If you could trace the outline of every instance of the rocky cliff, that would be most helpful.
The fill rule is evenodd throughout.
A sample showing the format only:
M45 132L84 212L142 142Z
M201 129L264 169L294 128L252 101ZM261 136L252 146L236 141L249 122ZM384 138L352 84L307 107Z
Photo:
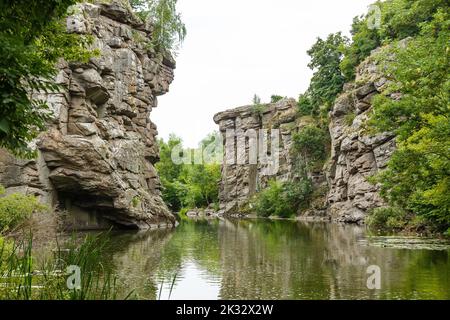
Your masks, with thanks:
M372 100L375 95L383 91L387 83L386 79L380 75L374 53L358 67L355 81L345 85L343 92L337 99L329 115L329 130L331 138L331 158L321 172L308 173L317 186L323 185L323 177L326 175L327 195L314 200L310 209L300 215L323 217L325 208L328 217L336 221L357 223L362 222L370 209L383 206L384 202L379 195L379 187L368 182L367 178L386 167L388 161L395 148L395 137L388 133L370 135L365 125L372 110ZM220 193L221 210L227 213L236 213L256 191L267 186L267 181L274 178L281 181L293 180L293 161L289 155L289 151L292 144L292 134L303 128L308 117L298 118L296 114L297 103L291 98L275 104L264 105L263 111L255 112L255 106L245 106L219 113L214 118L224 136L225 150ZM235 144L238 138L227 136L227 130L239 130L244 133L249 130L270 129L280 129L280 145L279 170L273 174L263 174L267 166L259 162L255 165L237 164L238 150L225 146L229 143ZM248 155L249 149L248 143L245 147L245 154ZM400 98L393 93L392 99ZM235 163L229 164L230 157Z
M79 4L72 9L73 14L67 19L67 31L74 33L93 35L95 48L99 48L100 56L90 59L89 63L67 63L61 60L56 81L66 89L40 97L46 100L53 111L52 120L47 131L35 141L38 153L37 159L28 161L15 159L5 151L0 151L0 182L10 193L18 191L38 195L44 201L69 213L76 227L87 228L105 227L114 224L132 228L148 228L174 225L175 220L161 199L160 184L154 165L160 156L155 138L157 131L150 119L151 109L157 106L157 96L166 93L172 80L175 63L170 54L158 54L149 45L152 34L152 26L141 22L126 6L117 1L106 4Z
M388 81L380 75L374 52L371 56L364 61L357 69L355 81L346 85L342 93L337 99L330 114L330 121L329 128L332 142L331 153L331 159L326 169L329 191L327 198L329 216L334 220L348 222L361 222L370 209L385 205L378 192L379 187L368 182L367 178L386 167L388 161L395 148L395 136L389 133L370 135L365 125L372 110L372 100L375 95L383 91ZM395 94L391 94L393 99L400 98Z
M221 213L230 214L238 213L252 195L267 186L269 180L287 181L294 179L293 160L290 152L292 144L292 135L305 124L296 117L297 102L293 99L284 99L279 102L257 106L253 105L244 106L218 113L214 116L214 120L219 126L224 142L224 163L222 167L222 176L219 195ZM319 181L323 176L319 175L312 178Z

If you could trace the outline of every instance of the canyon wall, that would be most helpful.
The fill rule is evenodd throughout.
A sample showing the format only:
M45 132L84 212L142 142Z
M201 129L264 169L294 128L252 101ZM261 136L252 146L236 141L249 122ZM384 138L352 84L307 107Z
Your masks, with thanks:
M366 179L385 168L389 159L395 148L395 136L389 133L375 134L368 133L366 124L372 111L372 100L375 95L383 91L388 81L380 73L375 57L378 49L357 68L355 81L345 85L343 92L337 99L330 114L330 122L329 127L332 145L331 150L331 159L325 169L327 176L329 191L327 198L329 216L334 220L346 222L363 222L368 210L385 205L378 192L380 187L371 183ZM393 93L390 98L399 99L398 94Z
M218 125L224 141L224 162L222 166L222 176L219 193L220 211L226 215L239 213L240 209L245 206L251 196L268 185L269 180L274 179L281 181L289 181L295 178L293 167L294 163L290 151L292 144L292 135L306 124L302 119L297 119L296 114L297 102L293 99L284 99L276 103L266 104L257 106L253 105L244 106L218 113L214 116L214 120ZM279 144L279 155L275 154L276 149L271 149L275 142ZM251 160L251 154L258 156L255 162ZM318 176L313 176L314 180L319 180L323 177L319 174Z
M326 195L313 200L310 209L298 214L306 216L327 217L336 221L355 223L362 222L370 209L385 205L379 194L379 186L371 183L366 179L386 167L388 161L395 148L395 136L389 133L370 135L365 125L372 110L372 100L375 95L383 91L388 81L381 75L375 58L376 51L357 68L355 81L345 85L342 93L337 99L329 114L329 130L331 138L330 158L322 171L309 173L317 188L326 185L328 190ZM292 99L285 99L278 103L263 105L262 111L254 106L245 106L215 114L214 120L219 126L225 141L225 150L220 189L220 208L225 214L238 213L252 195L266 186L269 179L276 179L280 181L292 181L295 177L293 171L293 161L290 156L289 151L292 144L292 135L313 120L309 117L296 117L297 102ZM236 162L238 156L236 150L227 148L228 143L235 144L238 138L226 135L227 129L244 132L253 129L258 129L280 128L280 145L279 170L273 175L264 174L265 166L259 162L255 165L228 164L230 158ZM398 95L392 93L391 98L398 99ZM248 143L244 152L248 155L249 149Z
M39 156L32 160L20 160L13 157L4 150L0 150L0 183L6 187L8 193L19 192L36 195L50 205L68 213L75 228L99 228L115 225L132 228L151 228L173 226L176 222L161 198L160 182L154 166L159 157L156 125L149 120L152 109L157 106L157 96L166 93L173 78L175 62L170 55L155 52L149 44L152 34L152 26L139 20L128 7L116 1L106 4L95 4L85 3L76 5L67 20L67 31L74 33L92 35L94 40L93 47L99 49L100 55L90 59L89 63L68 63L60 60L56 82L64 87L60 92L35 96L45 99L53 112L47 131L34 142Z

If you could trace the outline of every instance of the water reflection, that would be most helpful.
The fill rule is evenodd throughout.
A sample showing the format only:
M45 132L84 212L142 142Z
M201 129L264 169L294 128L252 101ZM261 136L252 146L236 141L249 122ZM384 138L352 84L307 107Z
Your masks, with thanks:
M211 220L207 221L184 222L174 231L156 231L135 234L131 233L113 234L111 251L105 258L105 263L115 269L123 289L135 288L136 298L159 299L362 299L450 299L449 250L413 250L377 247L362 244L366 237L364 228L355 226L324 223L311 223L287 221L245 220L236 221L225 220ZM381 269L381 290L369 290L366 285L367 277L366 270L369 265L378 265Z

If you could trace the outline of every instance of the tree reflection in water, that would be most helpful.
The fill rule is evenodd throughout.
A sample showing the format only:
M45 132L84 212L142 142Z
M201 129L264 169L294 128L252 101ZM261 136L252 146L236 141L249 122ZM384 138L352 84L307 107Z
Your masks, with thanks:
M359 242L367 236L364 227L326 223L312 223L289 221L249 220L203 220L203 221L183 221L176 230L160 230L143 233L124 233L112 234L112 242L109 254L105 256L105 263L116 270L120 284L129 290L135 288L136 298L156 299L162 285L162 299L172 298L229 299L423 299L431 298L450 299L449 250L413 250L364 246ZM381 269L381 290L369 290L365 284L368 276L366 272L368 265L378 265ZM173 292L169 292L174 279Z

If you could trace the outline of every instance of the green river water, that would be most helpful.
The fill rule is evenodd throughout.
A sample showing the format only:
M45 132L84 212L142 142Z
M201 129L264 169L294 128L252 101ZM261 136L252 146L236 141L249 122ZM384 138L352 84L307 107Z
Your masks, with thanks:
M160 230L145 232L115 232L110 235L112 244L104 258L104 264L112 268L118 277L118 282L123 291L135 289L135 297L143 299L433 299L450 299L450 248L439 241L410 238L369 237L364 227L326 223L310 223L294 221L247 220L218 220L184 221L174 230ZM367 288L367 269L372 264L380 267L381 290Z

